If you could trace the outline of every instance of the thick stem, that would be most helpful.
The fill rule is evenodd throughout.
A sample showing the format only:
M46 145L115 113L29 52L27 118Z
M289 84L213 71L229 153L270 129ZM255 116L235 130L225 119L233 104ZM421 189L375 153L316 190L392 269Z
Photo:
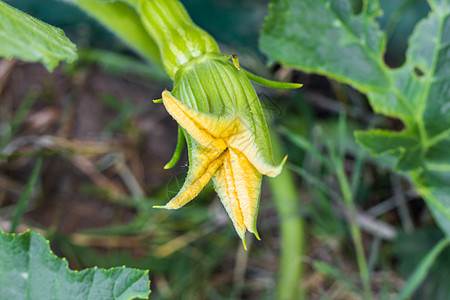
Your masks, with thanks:
M282 172L277 177L269 179L269 183L276 208L280 218L281 244L281 252L278 283L277 288L277 299L305 299L305 292L302 281L303 271L302 259L304 255L304 228L303 221L300 215L299 195L292 174L288 168L284 168ZM279 139L272 131L271 136L274 157L276 161L280 161L284 157Z
M150 35L156 42L160 50L163 63L168 74L173 78L176 72L180 67L194 58L209 52L219 52L218 46L215 40L206 32L194 24L182 4L177 0L138 0L139 5L135 8L138 10L142 23Z

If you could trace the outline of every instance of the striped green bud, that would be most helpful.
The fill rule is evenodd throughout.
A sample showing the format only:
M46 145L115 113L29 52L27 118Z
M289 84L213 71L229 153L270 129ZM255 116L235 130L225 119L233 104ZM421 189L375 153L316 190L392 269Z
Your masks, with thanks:
M140 5L138 10L141 16L141 21L151 36L159 47L163 64L167 72L172 78L180 67L195 58L210 52L219 52L218 46L215 40L207 33L194 24L187 12L180 2L176 0L138 0Z
M258 97L247 76L228 60L227 56L216 53L209 53L192 60L180 68L175 75L173 92L163 92L163 101L167 110L183 129L188 147L190 167L184 185L176 196L163 207L169 209L178 209L193 199L211 179L218 194L239 235L245 243L245 231L253 232L259 239L256 227L256 220L260 196L262 175L276 176L280 173L283 162L277 166L273 162L269 133Z

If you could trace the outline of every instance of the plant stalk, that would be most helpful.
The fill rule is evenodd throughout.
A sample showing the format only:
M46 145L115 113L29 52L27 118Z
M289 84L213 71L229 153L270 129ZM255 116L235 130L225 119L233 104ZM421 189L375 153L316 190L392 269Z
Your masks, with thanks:
M357 223L356 210L353 199L351 188L347 178L345 174L343 163L341 160L340 162L336 163L336 173L343 197L345 204L349 211L349 216L350 230L352 238L356 253L357 261L358 266L363 287L365 299L369 300L373 299L373 295L371 289L370 278L366 259L363 246L362 241L361 233Z
M300 214L300 206L299 204L300 196L298 192L292 175L289 169L285 167L281 173L275 178L269 178L269 184L274 201L280 220L281 242L281 252L278 283L277 286L277 299L285 300L297 299L301 300L305 299L305 292L302 279L303 275L303 266L302 259L304 255L305 248L304 237L305 239L304 228L304 224ZM271 138L274 157L275 161L280 161L284 155L281 148L279 137L271 131Z

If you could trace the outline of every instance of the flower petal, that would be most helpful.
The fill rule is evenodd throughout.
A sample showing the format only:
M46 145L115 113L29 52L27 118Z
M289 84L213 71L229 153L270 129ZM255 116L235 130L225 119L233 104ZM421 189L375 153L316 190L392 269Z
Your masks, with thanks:
M168 112L189 134L193 138L200 144L206 147L214 148L223 150L227 147L223 139L224 137L228 137L236 132L238 123L236 122L236 118L228 118L197 111L197 110L188 107L171 95L167 90L162 93L163 98L163 102Z
M244 242L245 236L246 227L244 223L244 219L236 191L233 173L231 166L231 163L228 151L225 151L224 156L223 165L219 168L213 178L213 181L215 189L230 218L232 221L236 231L240 237Z
M262 147L258 147L258 146L255 140L255 136L247 127L243 122L239 121L239 124L237 133L229 138L227 142L228 146L237 149L244 154L247 158L259 172L265 175L272 177L276 177L280 173L285 162L287 158L286 156L282 162L278 165L274 165L273 162L264 154L268 151ZM266 144L265 147L269 147Z
M177 209L183 206L196 197L208 182L217 170L223 163L224 154L222 154L215 149L207 148L197 144L199 146L191 149L193 155L193 159L191 160L189 170L183 186L175 197L170 200L165 206L155 206L156 208Z
M231 169L233 174L235 190L244 220L244 224L248 231L254 233L259 240L259 237L256 227L256 222L259 204L259 200L262 178L261 174L246 157L238 149L229 148L229 156L231 164Z

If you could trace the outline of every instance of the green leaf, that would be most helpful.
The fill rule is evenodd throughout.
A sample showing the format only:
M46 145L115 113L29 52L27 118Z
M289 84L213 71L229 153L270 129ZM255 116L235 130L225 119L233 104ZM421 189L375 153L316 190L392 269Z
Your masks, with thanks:
M64 258L60 259L51 252L48 242L39 233L29 231L20 235L0 233L0 294L2 299L34 299L38 300L57 299L91 299L95 300L128 299L138 298L143 299L148 299L149 289L148 271L127 268L123 267L107 269L92 268L81 271L73 271L68 268L68 263Z
M410 39L406 62L401 68L391 71L391 75L395 83L387 93L369 92L369 99L374 111L401 119L407 128L400 133L388 133L392 136L397 135L404 140L379 141L379 143L390 144L396 154L398 161L396 166L397 170L408 172L417 190L424 198L441 228L450 237L450 86L450 1L446 0L430 1L432 13L417 25ZM356 139L373 152L377 152L376 140L379 130L356 134Z
M261 48L271 59L301 70L325 75L351 85L368 95L369 101L375 112L399 119L404 123L405 129L400 132L377 130L356 133L356 140L367 148L375 155L388 154L396 159L395 170L407 174L420 194L424 197L440 227L450 237L450 50L450 0L428 0L432 10L429 16L417 25L410 39L405 64L397 69L389 69L382 59L385 48L384 36L373 19L379 12L377 1L364 1L361 13L353 14L350 0L274 0L271 4L269 14L264 25L260 41Z
M99 22L109 29L143 57L158 66L162 67L162 62L160 56L159 50L155 42L147 32L141 22L139 16L135 10L123 1L132 4L135 2L133 1L99 0L65 0L74 4L95 18Z
M367 15L353 15L349 0L305 0L301 1L289 0L274 0L270 5L269 13L264 24L260 40L260 47L272 60L276 60L287 66L328 76L352 85L363 91L376 90L384 91L389 84L388 68L384 65L382 55L385 48L385 39L372 17L378 13L378 6L377 1L369 1L364 5Z
M384 130L372 130L368 132L356 132L355 135L357 141L370 150L372 155L377 155L388 154L401 158L397 164L397 169L400 169L404 171L411 170L420 167L421 157L420 151L407 151L407 149L415 149L420 150L420 142L412 133L407 130L400 132L395 132Z
M63 60L70 62L76 60L76 47L64 34L62 30L40 21L0 1L0 57L4 57L9 58L16 57L22 60L32 62L42 62L50 72Z

